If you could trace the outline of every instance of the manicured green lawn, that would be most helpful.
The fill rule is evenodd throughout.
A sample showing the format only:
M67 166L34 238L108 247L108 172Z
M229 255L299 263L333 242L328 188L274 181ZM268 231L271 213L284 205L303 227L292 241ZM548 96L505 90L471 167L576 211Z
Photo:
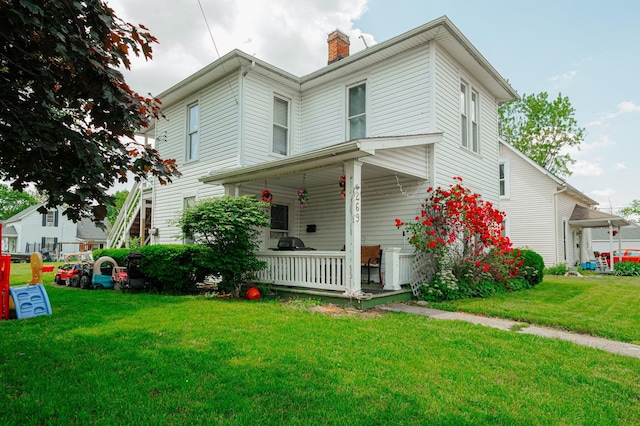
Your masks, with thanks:
M545 276L544 281L531 290L502 294L486 299L467 299L433 305L443 308L513 319L542 325L546 325L617 340L640 344L640 277L624 277L591 275L580 278L559 276Z
M640 423L640 361L565 342L491 329L474 325L402 314L327 316L278 302L223 301L201 297L178 297L62 288L46 285L54 315L0 322L0 424L156 424L236 424L240 425L327 424L364 425L397 424L543 424L635 425Z

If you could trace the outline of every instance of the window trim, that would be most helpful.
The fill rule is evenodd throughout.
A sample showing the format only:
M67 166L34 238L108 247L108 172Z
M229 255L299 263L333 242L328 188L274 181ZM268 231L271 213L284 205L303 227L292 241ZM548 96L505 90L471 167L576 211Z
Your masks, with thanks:
M499 163L498 173L499 189L499 195L501 199L508 199L510 196L509 173L509 162L505 160L501 160ZM501 191L500 182L504 180L504 195ZM500 177L500 167L502 166L504 175L502 179Z
M186 109L186 129L185 152L185 162L195 161L199 159L200 145L200 130L201 126L200 119L199 103L200 102L197 101L187 104ZM197 109L197 127L192 132L191 125L191 112L194 107L198 108ZM192 141L192 136L197 135L197 140L195 146L195 154L194 151Z
M367 96L368 90L368 80L363 80L356 83L346 86L346 106L345 110L346 122L346 140L352 140L357 139L366 138L368 134L368 122L367 118L369 107L368 103L369 99L369 96ZM351 89L355 88L360 86L364 86L364 112L356 115L350 116L350 93ZM361 137L352 138L351 133L351 120L360 117L364 117L364 135Z
M481 131L480 116L480 92L471 84L466 79L460 78L459 95L460 139L461 146L477 154L480 154L480 135Z
M285 157L290 155L291 151L291 99L288 98L275 93L274 92L272 100L272 117L271 140L271 144L270 155L273 155L281 157ZM287 153L283 154L275 151L275 130L274 132L276 126L280 128L284 128L286 131L285 149ZM286 127L275 121L275 104L277 100L281 101L286 103L287 108L286 117L287 120Z

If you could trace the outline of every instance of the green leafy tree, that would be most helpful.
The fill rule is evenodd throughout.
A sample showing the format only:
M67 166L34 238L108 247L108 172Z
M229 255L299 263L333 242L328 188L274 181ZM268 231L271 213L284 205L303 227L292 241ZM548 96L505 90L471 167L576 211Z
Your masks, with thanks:
M0 183L0 220L5 220L9 218L31 206L38 204L39 202L33 195L27 192L12 190L6 185Z
M620 215L628 220L632 221L636 223L640 223L640 200L636 199L632 200L630 205L619 210Z
M117 218L119 213L123 206L130 192L126 190L121 190L117 191L113 194L114 200L114 204L107 206L107 219L112 226Z
M147 127L161 116L159 99L140 96L127 85L118 67L130 68L129 55L141 56L148 60L152 58L152 43L158 42L142 25L136 26L121 20L104 1L38 0L0 0L0 146L0 180L10 181L12 189L23 190L31 183L46 196L48 207L65 205L65 214L74 221L86 216L100 221L107 216L107 207L115 200L106 191L117 182L126 182L128 171L137 179L153 175L163 184L179 174L174 160L163 160L152 146L137 141L134 137L136 130Z
M583 140L585 132L584 128L579 127L575 118L575 111L568 98L559 94L555 100L550 100L547 92L542 92L536 95L524 95L519 99L504 103L499 107L500 134L503 138L538 164L560 177L571 176L569 165L575 163L566 149L570 147L578 147Z
M258 239L261 229L270 225L269 217L266 212L268 204L257 200L255 196L248 195L239 197L226 196L203 200L184 210L177 221L183 237L191 240L195 243L205 245L211 249L214 268L221 277L220 287L226 291L233 291L238 297L241 285L244 281L254 278L253 272L263 269L266 265L256 257L256 252L259 246Z

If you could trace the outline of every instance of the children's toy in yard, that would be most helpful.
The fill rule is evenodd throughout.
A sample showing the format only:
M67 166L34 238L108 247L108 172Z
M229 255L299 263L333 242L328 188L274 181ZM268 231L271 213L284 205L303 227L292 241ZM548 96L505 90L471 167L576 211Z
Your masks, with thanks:
M15 310L16 318L21 319L42 315L50 315L52 312L50 302L45 288L42 283L42 269L43 263L41 254L36 252L31 255L32 278L27 285L9 287L10 299L10 310L12 303Z

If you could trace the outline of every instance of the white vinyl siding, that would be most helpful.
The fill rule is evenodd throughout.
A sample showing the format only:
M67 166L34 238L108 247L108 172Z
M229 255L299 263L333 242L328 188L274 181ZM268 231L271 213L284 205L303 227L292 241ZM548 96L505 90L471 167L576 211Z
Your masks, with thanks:
M173 221L178 213L182 211L184 194L195 195L197 200L225 194L221 186L202 184L197 180L212 171L237 167L239 139L238 112L239 108L236 97L238 92L238 82L234 78L209 84L204 90L181 102L163 109L166 119L157 120L155 142L162 158L185 158L185 136L188 132L187 109L189 105L193 105L196 97L199 109L199 161L182 162L178 164L182 176L167 185L154 184L154 198L151 222L155 228L159 228L158 237L154 242L160 244L176 244L175 237L179 232Z
M470 90L477 91L477 117L497 117L498 104L495 98L491 96L489 91L472 78L469 73L436 43L435 48L435 131L443 133L444 142L435 146L435 157L434 186L447 187L452 183L452 176L462 176L464 185L481 194L483 199L497 204L499 200L499 183L496 177L496 166L498 162L498 138L497 119L481 121L478 128L478 153L462 146L461 103L461 81L468 83Z
M286 100L279 97L274 97L273 102L273 136L272 153L280 155L287 155L289 151L289 101Z
M367 134L366 107L366 87L367 87L366 83L362 83L348 88L348 139L350 140L362 138L365 138Z

